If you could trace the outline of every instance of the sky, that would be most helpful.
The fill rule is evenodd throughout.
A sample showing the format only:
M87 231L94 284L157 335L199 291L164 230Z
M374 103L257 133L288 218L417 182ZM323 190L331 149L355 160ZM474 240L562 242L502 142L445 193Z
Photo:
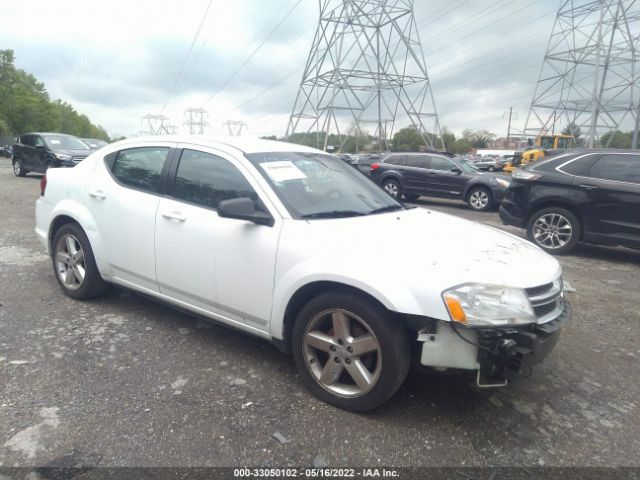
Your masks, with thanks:
M184 111L188 108L204 108L208 113L207 133L223 133L225 120L246 122L246 132L252 135L284 135L318 21L319 6L316 0L189 0L177 1L121 0L1 0L3 19L0 35L0 47L15 50L16 65L43 81L52 99L62 99L103 127L112 136L130 136L147 129L141 118L146 114L166 114L180 131L187 133ZM513 127L522 129L559 4L559 0L414 0L414 12L441 126L459 134L465 129L487 129L502 137L506 135L509 107L513 107Z

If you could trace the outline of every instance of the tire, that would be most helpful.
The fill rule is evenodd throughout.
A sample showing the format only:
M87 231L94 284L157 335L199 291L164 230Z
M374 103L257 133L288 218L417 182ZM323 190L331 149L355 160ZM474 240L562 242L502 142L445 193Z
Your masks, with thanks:
M495 167L492 166L491 165L488 169L489 172L493 172L495 171Z
M548 253L560 255L565 254L572 250L579 241L582 233L582 227L577 217L569 210L559 207L550 207L539 210L530 217L527 227L527 235L530 240Z
M312 299L298 314L292 336L294 360L306 386L315 396L332 405L351 411L367 411L382 405L396 392L406 377L410 364L411 350L408 335L404 325L393 320L383 308L360 296L327 291ZM358 344L367 351L359 355L353 350ZM351 375L351 371L357 375L359 383Z
M493 198L491 192L487 188L483 187L472 187L468 193L467 198L467 203L469 207L473 210L478 211L486 211L490 210L493 206Z
M421 196L418 194L406 194L405 192L404 197L407 201L415 201Z
M402 188L400 184L397 180L393 179L387 179L382 181L381 185L384 190L391 196L399 200L402 196Z
M100 276L88 238L80 226L74 223L66 223L55 232L52 242L52 263L55 276L64 293L73 299L82 300L93 298L100 295L106 291L108 285Z
M27 170L23 168L20 159L17 159L13 161L13 167L14 175L18 177L24 177L28 172Z

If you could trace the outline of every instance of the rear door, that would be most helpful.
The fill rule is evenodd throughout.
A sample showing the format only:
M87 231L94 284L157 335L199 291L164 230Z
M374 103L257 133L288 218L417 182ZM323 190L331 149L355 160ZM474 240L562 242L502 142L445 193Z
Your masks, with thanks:
M640 155L629 153L605 153L591 166L588 177L575 177L574 183L587 199L585 210L588 214L585 219L585 240L606 243L619 243L636 248L640 247Z
M154 235L157 209L164 189L163 179L174 144L167 142L159 142L152 144L142 144L137 147L130 147L108 155L102 161L98 161L85 193L85 204L94 219L95 229L87 232L92 242L100 242L104 254L103 265L99 265L100 271L120 283L141 288L154 292L158 291L156 275Z
M410 154L406 156L406 166L404 170L405 184L405 190L409 190L419 192L426 192L428 181L427 160L428 156L424 154L420 154L414 155Z
M430 155L428 161L428 173L427 194L442 197L451 197L455 198L463 196L463 187L468 178L464 173L451 171L455 168L458 168L456 164L446 157L435 155Z

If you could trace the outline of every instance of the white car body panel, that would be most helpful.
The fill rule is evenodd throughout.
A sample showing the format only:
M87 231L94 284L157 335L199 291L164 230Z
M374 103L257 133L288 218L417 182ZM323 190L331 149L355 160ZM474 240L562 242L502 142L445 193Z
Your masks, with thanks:
M66 215L77 221L87 233L101 274L105 279L143 292L266 338L282 339L284 318L288 302L297 290L312 282L329 281L350 285L372 295L391 311L450 321L441 294L446 289L469 281L525 288L553 282L562 272L557 260L525 240L480 224L424 209L415 209L351 218L304 220L293 219L276 194L243 153L271 151L318 151L303 146L267 141L247 141L232 147L229 143L182 136L113 143L94 153L73 169L49 170L46 195L38 200L36 208L36 232L48 247L49 227L57 215ZM113 180L103 161L104 156L121 149L150 145L197 149L222 156L238 167L252 185L276 221L272 227L220 217L212 210L121 186ZM186 221L176 222L162 216L176 211ZM102 192L106 198L90 197L89 192Z

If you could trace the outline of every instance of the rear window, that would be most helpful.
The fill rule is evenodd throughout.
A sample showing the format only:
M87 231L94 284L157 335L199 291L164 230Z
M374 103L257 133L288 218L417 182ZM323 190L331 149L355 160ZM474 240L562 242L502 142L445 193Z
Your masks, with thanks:
M388 157L384 160L385 165L386 164L397 165L405 165L405 160L404 162L405 157L401 155L392 155Z
M594 162L600 156L596 155L587 155L589 156L580 157L560 168L562 171L570 175L578 176L582 176L584 177L589 176L589 173L591 166Z

